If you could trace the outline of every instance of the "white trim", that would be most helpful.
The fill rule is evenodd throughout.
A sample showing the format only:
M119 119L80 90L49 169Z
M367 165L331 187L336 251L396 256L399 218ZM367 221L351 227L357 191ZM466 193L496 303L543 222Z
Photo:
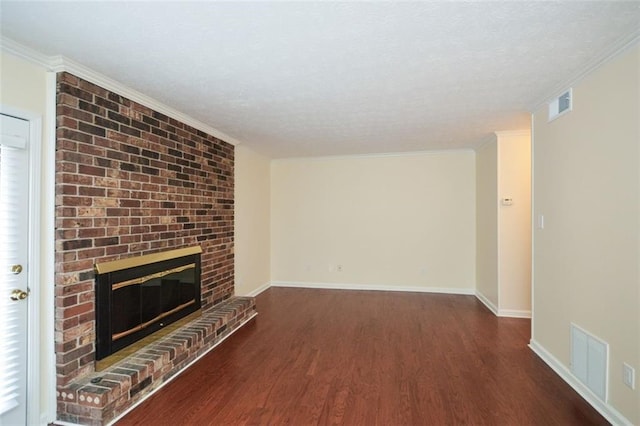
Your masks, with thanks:
M271 282L267 282L255 289L249 292L246 296L250 297L254 297L258 296L258 295L271 287Z
M107 426L112 425L122 418L150 397L185 371L192 365L219 345L229 337L248 323L252 319L256 317L259 314L255 311L251 316L247 317L241 324L226 335L213 345L198 356L188 364L180 369L181 370L165 381L152 391L143 397L125 411L107 423Z
M570 78L559 84L549 91L547 95L533 103L529 109L531 112L535 112L566 91L567 88L574 86L590 74L616 57L622 54L631 48L636 44L640 42L640 30L636 30L635 32L620 39L616 42L609 46L592 60L590 61Z
M567 367L556 358L539 343L532 338L529 345L533 352L537 355L557 374L608 421L614 425L632 426L632 422L619 412L611 405L602 401L589 389L573 375Z
M30 356L40 352L41 320L41 299L45 282L42 278L41 263L42 258L40 249L41 233L41 200L43 191L41 178L42 158L42 116L29 120L30 128L29 161L29 210L28 214L29 228L29 259L28 278L30 294L29 300L28 331L29 352L27 358L28 371L27 376L28 395L27 414L27 424L33 424L41 418L41 406L42 402L40 397L41 381L40 356Z
M242 142L226 134L169 106L154 99L115 80L61 55L53 56L47 56L5 37L0 37L0 49L8 53L44 67L49 71L62 72L68 72L74 75L143 105L224 141L232 145L238 145Z
M519 318L531 318L531 311L525 310L521 310L503 309L499 308L482 293L478 291L476 291L475 295L477 299L483 303L492 313L498 317Z
M50 423L54 425L67 426L81 426L80 424L69 422L60 420L56 420Z
M54 69L58 72L65 71L90 82L150 108L158 112L166 115L235 146L240 144L240 141L208 125L162 103L142 93L91 69L79 63L64 57L60 57L61 64Z
M41 401L41 408L44 404L44 409L41 409L40 424L49 424L57 418L56 381L55 325L53 319L55 315L54 311L55 301L54 285L55 279L55 177L56 123L56 73L47 71L46 80L46 116L44 144L42 152L42 171L43 181L41 206L44 219L41 234L42 255L41 262L41 278L43 283L48 283L41 293L40 312L53 320L48 322L48 327L41 331L41 343L46 348L41 355L44 359L45 371L41 371L42 377L47 377L47 381L50 387L45 391L45 401Z
M475 295L475 289L471 288L432 287L395 286L390 284L384 285L361 284L341 283L323 283L301 282L277 281L271 281L271 287L311 288L320 289L355 290L386 291L406 292L435 293L466 295Z
M502 186L502 179L501 166L502 162L501 147L503 144L499 132L494 132L496 136L496 193L498 197L494 200L495 204L496 218L495 216L496 232L496 250L497 254L496 261L497 293L497 309L494 313L498 315L502 300L501 293L501 284L503 280L502 266L503 262L503 255L501 250L503 237L502 232L502 220L503 210L500 204L500 199L504 192Z
M506 137L513 136L531 136L531 130L525 129L521 129L519 130L511 130L499 131L495 131L496 136L502 136Z
M295 157L277 158L270 160L273 162L281 162L305 160L314 161L337 160L362 159L371 158L403 157L412 156L420 156L437 155L453 153L475 153L474 148L464 148L462 149L443 149L439 150L417 151L397 152L375 153L361 154L339 155L314 156L312 157Z
M495 304L488 299L484 294L477 290L476 290L475 294L476 298L482 302L494 315L498 316L498 309Z
M531 153L530 159L531 181L530 183L531 187L531 207L530 211L531 219L531 269L530 283L531 287L530 291L531 309L531 335L533 340L535 336L535 329L534 325L535 321L535 312L534 308L535 292L534 290L535 286L535 272L534 274L535 266L535 229L536 225L535 214L536 209L535 202L535 148L535 137L534 114L532 112L530 116L531 130L531 141L530 139L531 147L530 151Z
M477 153L481 150L488 146L490 143L497 140L497 136L496 132L494 132L477 142L474 147L474 151Z
M0 50L45 68L50 71L51 67L52 57L43 54L35 50L14 41L4 36L0 36Z
M521 310L503 309L499 309L498 312L497 316L501 317L518 318L531 318L531 311L527 310Z

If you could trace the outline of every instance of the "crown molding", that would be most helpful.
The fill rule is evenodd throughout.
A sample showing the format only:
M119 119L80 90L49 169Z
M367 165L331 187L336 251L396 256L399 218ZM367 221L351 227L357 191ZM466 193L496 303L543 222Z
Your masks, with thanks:
M35 50L14 41L3 36L0 36L0 49L2 52L10 54L45 68L48 71L53 71L52 67L52 63L55 57L45 55Z
M513 130L501 131L497 131L493 132L499 137L502 136L506 137L511 136L529 136L531 135L531 131L527 129L522 129L520 130Z
M232 145L237 146L242 142L198 120L121 83L82 64L60 55L48 56L5 37L0 37L0 50L43 67L48 71L55 72L68 72L74 75L120 95L179 121L194 128L202 131Z
M536 102L531 105L530 111L535 112L539 109L546 106L551 100L559 96L569 88L577 84L590 74L610 61L640 43L640 28L632 33L623 37L596 56L590 61L579 71L562 83L555 86L543 98L539 98Z
M462 148L460 149L445 149L435 150L415 151L395 152L381 153L359 154L330 155L322 156L293 157L275 158L271 160L272 162L305 161L345 160L356 159L377 158L400 157L408 157L423 156L438 155L456 153L475 153L474 149L470 148Z
M491 142L493 142L497 141L497 135L495 131L487 136L479 140L474 146L474 150L476 153L481 150L488 146Z

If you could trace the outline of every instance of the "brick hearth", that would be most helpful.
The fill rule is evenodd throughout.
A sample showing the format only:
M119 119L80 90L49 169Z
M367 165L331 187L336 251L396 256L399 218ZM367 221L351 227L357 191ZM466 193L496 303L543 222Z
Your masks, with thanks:
M102 425L107 423L125 411L207 351L239 327L256 315L254 298L235 297L204 312L202 316L160 339L139 350L127 358L102 371L84 376L58 389L59 419L73 423ZM100 380L94 384L95 378Z

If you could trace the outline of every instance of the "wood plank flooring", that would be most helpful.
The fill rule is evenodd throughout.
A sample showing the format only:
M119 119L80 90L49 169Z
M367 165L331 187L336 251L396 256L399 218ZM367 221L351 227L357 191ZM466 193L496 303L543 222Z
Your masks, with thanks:
M608 423L529 349L530 320L497 318L472 296L413 293L272 288L256 297L259 316L118 422L117 426L144 425L562 425L599 425Z

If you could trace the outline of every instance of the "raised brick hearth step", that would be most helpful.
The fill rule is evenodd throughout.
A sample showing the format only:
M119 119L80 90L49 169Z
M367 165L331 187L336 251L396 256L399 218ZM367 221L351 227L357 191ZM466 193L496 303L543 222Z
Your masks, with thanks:
M106 424L124 412L184 368L201 355L213 347L233 331L244 324L256 315L255 300L249 297L234 297L204 312L202 316L179 328L175 331L135 352L130 356L101 371L79 378L57 391L59 420L81 424L94 425L102 425Z

